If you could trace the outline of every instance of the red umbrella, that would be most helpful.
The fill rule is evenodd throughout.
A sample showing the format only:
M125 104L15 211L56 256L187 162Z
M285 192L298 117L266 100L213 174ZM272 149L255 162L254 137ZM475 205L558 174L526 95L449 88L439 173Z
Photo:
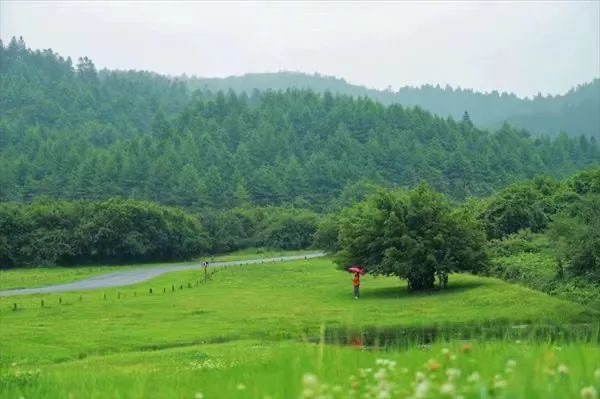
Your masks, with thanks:
M358 273L362 275L366 274L360 266L353 266L349 268L348 271L352 273Z

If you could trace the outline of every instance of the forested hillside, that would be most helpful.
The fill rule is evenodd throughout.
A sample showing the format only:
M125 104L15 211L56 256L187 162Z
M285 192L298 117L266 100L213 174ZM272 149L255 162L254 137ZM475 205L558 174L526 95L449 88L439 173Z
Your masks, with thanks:
M332 207L332 201L353 195L359 186L374 184L411 187L424 179L435 189L458 199L489 194L512 182L539 174L563 176L600 161L600 150L595 139L569 138L565 133L553 140L546 137L532 138L530 133L505 125L493 133L476 128L467 114L458 120L440 118L418 108L405 108L399 105L386 106L371 99L302 90L241 94L201 91L190 94L182 82L150 73L97 71L90 59L80 59L76 66L49 50L29 51L22 41L14 40L0 51L0 200L23 202L42 195L54 198L100 200L112 197L127 197L192 208L227 208L249 204L266 205L290 204L320 210Z
M586 135L600 137L600 78L576 87L564 95L543 97L539 95L531 99L522 99L513 94L493 92L489 93L482 93L467 89L426 85L419 87L402 87L396 91L369 89L365 87L351 84L342 79L332 77L291 72L250 74L225 78L193 78L188 81L192 88L201 88L214 91L231 89L239 93L245 91L250 93L253 89L266 90L284 90L288 88L310 89L322 93L327 91L355 96L366 96L387 105L398 104L411 107L418 106L434 114L444 117L460 118L465 111L469 112L473 123L479 127L497 129L506 121L515 127L528 129L536 135L545 134L556 137L562 130L572 136Z

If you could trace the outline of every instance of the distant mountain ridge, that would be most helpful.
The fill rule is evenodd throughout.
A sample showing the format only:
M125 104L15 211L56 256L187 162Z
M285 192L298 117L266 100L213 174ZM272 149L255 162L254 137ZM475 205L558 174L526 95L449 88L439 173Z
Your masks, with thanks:
M238 93L245 92L250 93L254 90L285 90L289 88L310 89L321 93L327 91L359 97L365 96L387 105L396 103L411 107L418 106L441 117L450 116L459 120L465 111L469 112L472 122L483 128L498 128L505 122L517 127L526 129L535 134L546 134L555 137L561 130L572 136L586 135L600 138L600 79L596 78L591 82L577 86L563 95L528 98L520 98L513 94L495 92L483 93L467 89L426 85L419 87L403 87L396 91L371 89L363 86L351 84L337 77L286 71L273 73L258 73L222 78L187 78L188 85L191 89L232 90Z

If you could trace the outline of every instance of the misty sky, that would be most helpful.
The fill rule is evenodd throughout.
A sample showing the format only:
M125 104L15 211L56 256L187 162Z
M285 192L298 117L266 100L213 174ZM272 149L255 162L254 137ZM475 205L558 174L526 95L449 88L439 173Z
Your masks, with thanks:
M482 91L498 90L513 92L521 96L564 93L573 86L600 76L600 1L536 2L383 2L379 3L343 2L320 3L314 2L277 3L251 2L84 2L20 2L0 0L0 36L6 45L10 37L22 35L31 48L50 48L64 56L89 56L98 67L151 70L172 75L225 76L256 72L290 70L338 76L352 83L378 88L420 85L425 83L466 87Z

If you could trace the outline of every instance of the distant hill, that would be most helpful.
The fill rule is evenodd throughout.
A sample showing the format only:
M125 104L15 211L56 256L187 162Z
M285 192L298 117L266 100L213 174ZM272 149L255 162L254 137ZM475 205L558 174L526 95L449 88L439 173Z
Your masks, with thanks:
M541 174L560 177L600 163L600 149L596 138L570 138L564 133L555 138L544 136L532 138L530 132L504 124L494 133L475 127L469 117L441 118L419 108L386 105L365 96L318 94L316 90L256 91L247 95L204 90L191 93L185 82L148 72L97 70L92 61L84 57L74 62L48 50L29 50L23 40L12 39L6 48L0 44L0 201L28 202L39 197L98 200L114 197L140 199L197 209L222 208L251 205L287 205L324 210L370 189L374 185L411 187L424 181L457 200L488 195L510 183Z
M291 88L309 89L319 92L329 91L353 96L366 96L387 105L397 103L406 106L417 106L443 117L461 118L464 112L468 111L474 124L484 128L499 128L505 121L518 128L525 128L536 134L545 134L555 137L561 130L572 136L586 135L600 138L600 78L579 86L560 96L537 96L532 99L520 98L513 94L493 92L489 93L482 93L467 89L426 85L419 87L404 87L396 91L371 89L361 86L351 84L342 79L318 74L312 75L296 72L249 74L224 78L189 78L188 83L191 89L208 89L212 91L231 89L236 92L271 89L276 91Z

